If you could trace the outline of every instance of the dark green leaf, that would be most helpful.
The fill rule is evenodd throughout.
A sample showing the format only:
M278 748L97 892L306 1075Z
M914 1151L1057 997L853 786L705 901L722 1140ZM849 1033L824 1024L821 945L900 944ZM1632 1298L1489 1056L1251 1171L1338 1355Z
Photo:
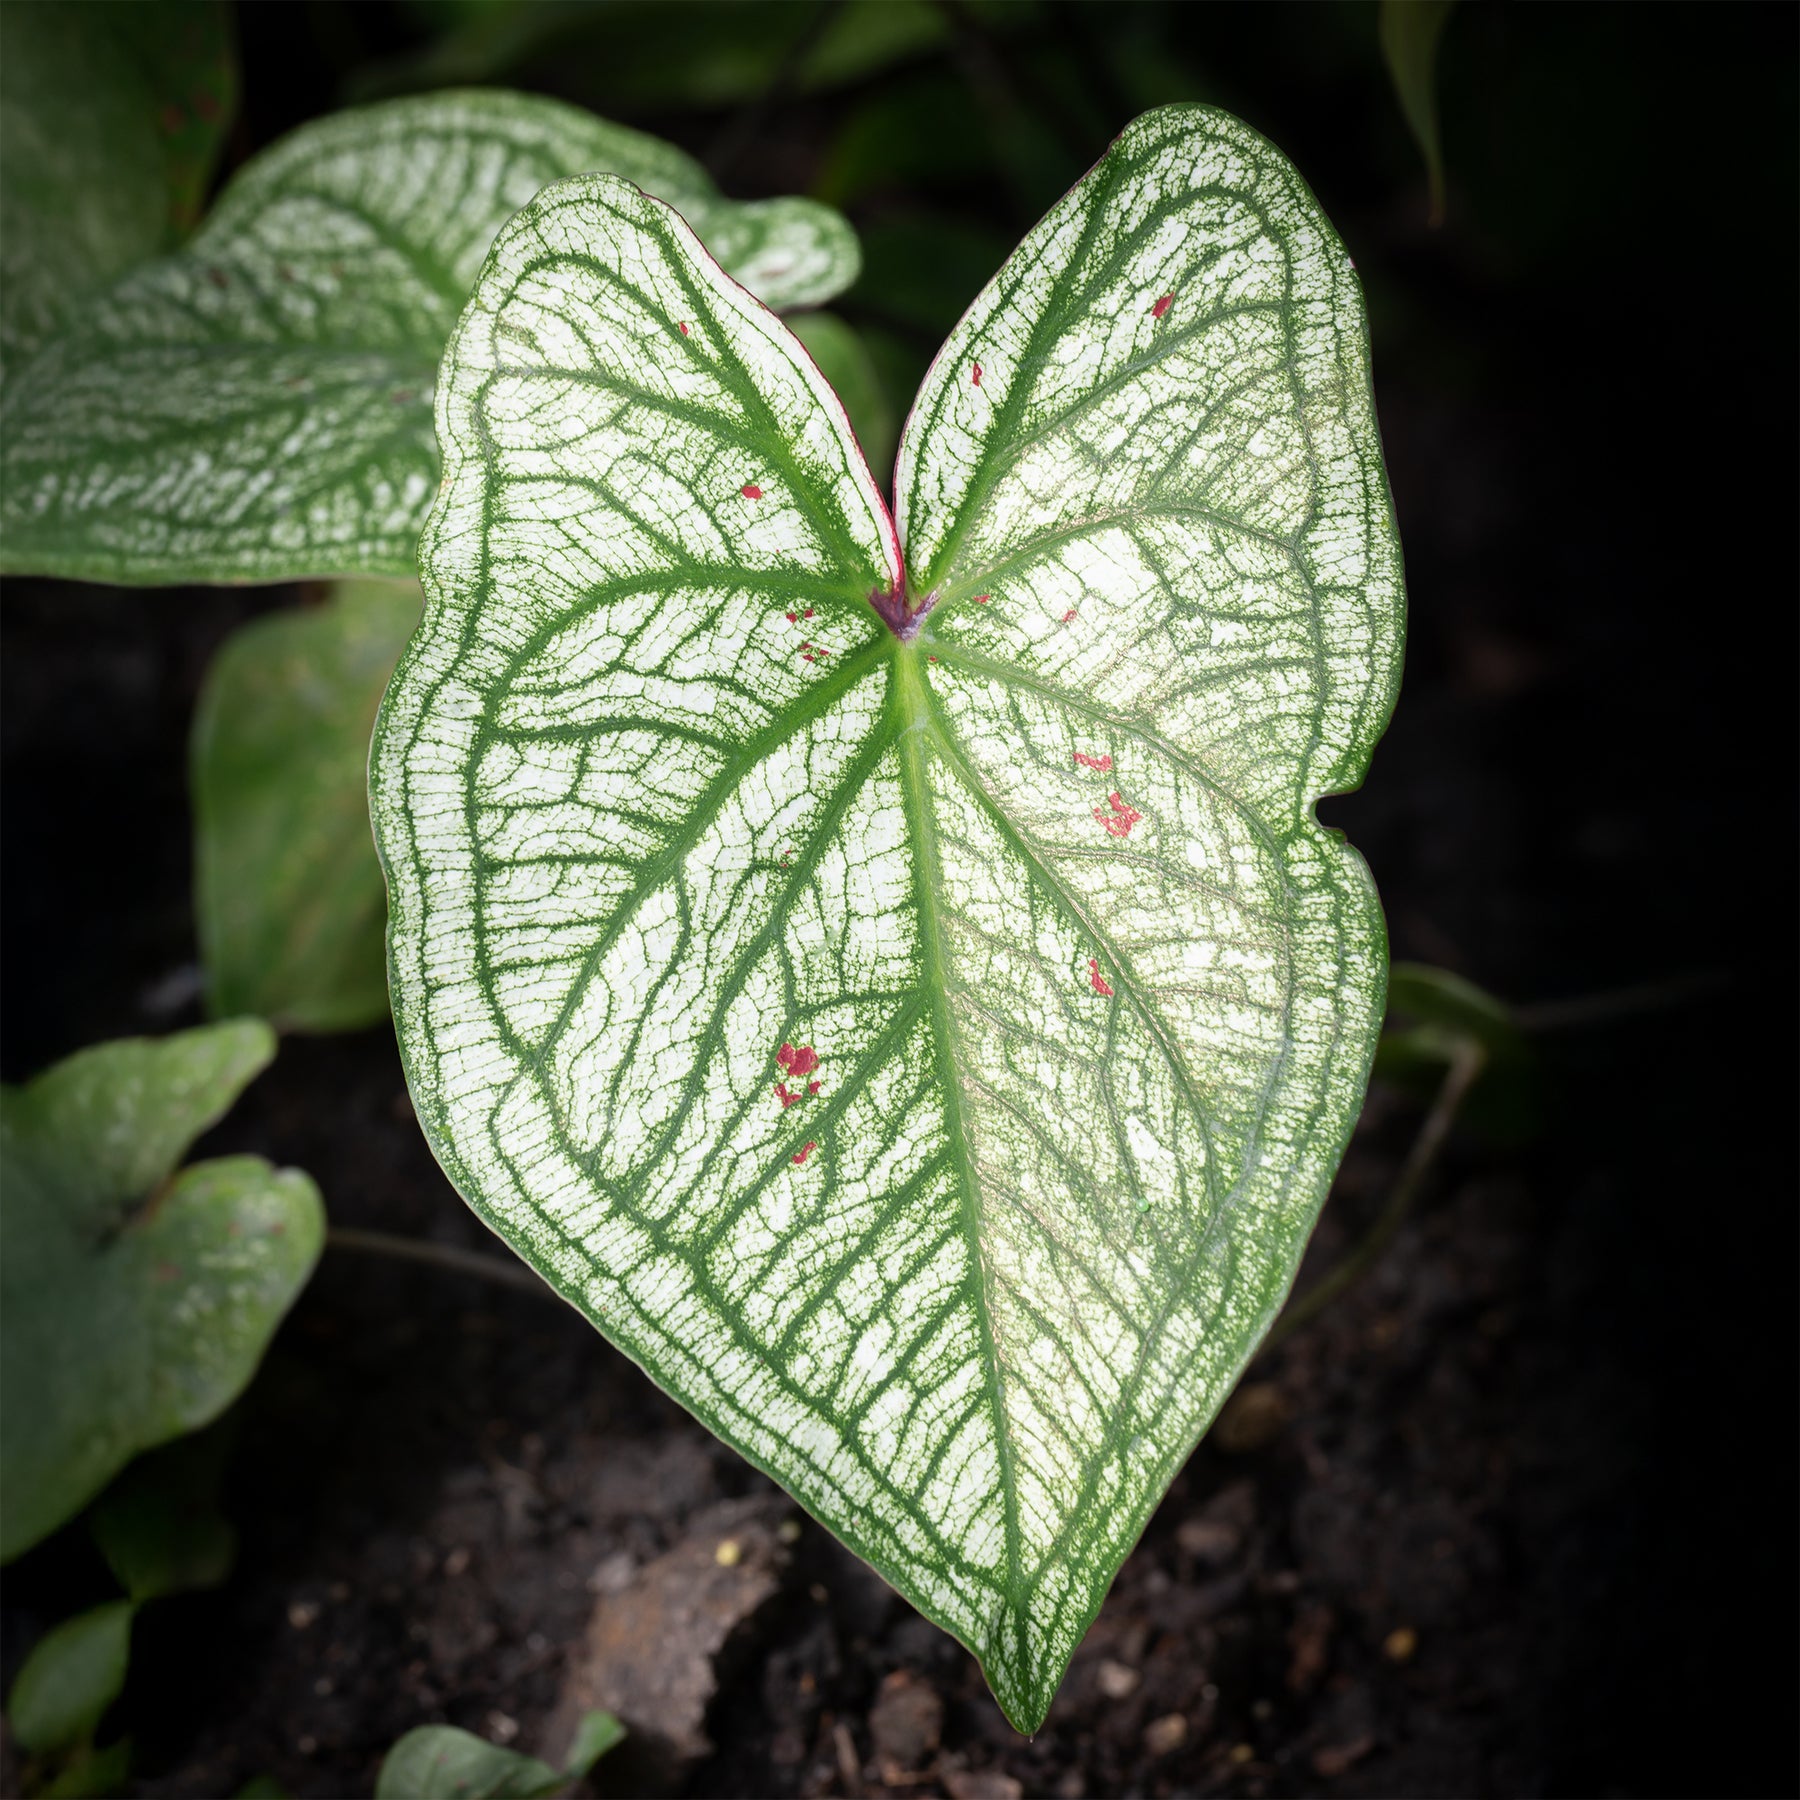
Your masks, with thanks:
M420 613L417 585L364 581L339 585L327 604L263 617L241 628L221 649L207 673L192 727L191 782L195 821L196 911L210 1010L216 1015L260 1014L281 1027L318 1031L358 1028L387 1017L385 892L369 826L366 776L369 739L382 692Z
M376 1800L534 1800L557 1793L572 1777L531 1757L500 1748L466 1731L442 1725L415 1728L397 1741L382 1764L375 1787Z
M181 1592L205 1590L219 1585L229 1574L236 1555L237 1532L219 1510L218 1496L230 1434L221 1428L187 1437L138 1458L98 1498L88 1513L88 1525L116 1578L136 1603Z
M624 1727L612 1714L602 1711L590 1711L582 1716L566 1760L566 1769L569 1776L578 1777L587 1773L598 1759L622 1742L627 1735Z
M223 1158L172 1172L179 1157L274 1054L274 1035L260 1021L236 1021L155 1040L123 1040L79 1052L24 1087L0 1090L0 1511L0 1560L29 1547L83 1507L135 1454L210 1421L244 1387L276 1325L309 1274L323 1239L323 1209L310 1178L250 1156Z
M41 1755L73 1747L87 1739L123 1688L128 1666L130 1631L135 1608L129 1600L104 1603L53 1628L33 1647L14 1682L7 1703L9 1721L18 1744L30 1754Z

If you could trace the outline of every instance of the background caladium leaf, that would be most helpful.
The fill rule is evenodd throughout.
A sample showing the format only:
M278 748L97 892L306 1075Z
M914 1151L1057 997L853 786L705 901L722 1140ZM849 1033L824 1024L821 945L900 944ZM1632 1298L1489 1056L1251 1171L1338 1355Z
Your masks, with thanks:
M175 1169L188 1144L217 1119L274 1054L274 1034L261 1021L240 1019L155 1040L121 1040L78 1052L22 1087L0 1090L0 1561L28 1548L79 1510L137 1453L210 1421L243 1389L278 1323L311 1271L323 1242L324 1212L310 1177L251 1156L231 1156Z
M269 615L239 628L212 661L196 708L191 745L191 785L195 823L195 903L209 1009L217 1016L257 1014L282 1027L318 1031L353 1029L387 1017L386 894L368 823L367 749L381 695L420 614L417 584L362 580L340 583L327 603Z
M163 249L195 219L235 100L235 69L221 0L107 0L76 6L49 0L12 0L0 9L0 355L8 374L89 294Z
M1018 248L937 357L901 442L896 533L835 403L783 327L730 283L667 210L604 178L558 185L505 230L446 356L438 405L447 481L421 547L427 615L386 699L372 759L376 828L389 873L394 1011L418 1111L441 1162L477 1211L650 1372L976 1652L1013 1723L1034 1729L1120 1561L1280 1307L1360 1102L1381 1012L1385 937L1367 870L1311 813L1317 797L1358 781L1395 692L1401 613L1399 559L1372 409L1362 307L1347 257L1293 168L1254 132L1207 108L1146 114Z
M141 268L83 307L8 385L0 412L0 568L126 583L277 579L339 573L412 575L418 533L438 482L430 397L442 348L499 226L549 180L593 169L618 174L675 205L730 271L770 306L816 305L850 284L860 267L855 235L837 213L803 198L726 202L697 163L673 147L544 98L475 90L352 109L299 129L239 171L198 236L178 254Z

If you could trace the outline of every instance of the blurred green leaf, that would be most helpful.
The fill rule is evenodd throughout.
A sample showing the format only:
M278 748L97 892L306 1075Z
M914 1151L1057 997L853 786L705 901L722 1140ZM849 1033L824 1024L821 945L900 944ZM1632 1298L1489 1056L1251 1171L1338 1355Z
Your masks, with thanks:
M131 1759L131 1741L127 1736L104 1748L80 1747L50 1781L36 1790L37 1800L109 1800L120 1793L129 1775Z
M53 331L73 302L163 248L169 226L169 202L151 92L126 49L110 31L95 30L82 9L27 0L11 0L0 8L0 357L8 369Z
M235 100L235 68L220 0L143 0L75 5L49 0L9 0L0 7L0 359L9 369L49 336L79 300L168 246L174 232L194 222Z
M1462 1108L1462 1124L1493 1142L1513 1145L1529 1138L1537 1124L1535 1061L1529 1042L1514 1021L1510 1008L1486 991L1447 970L1415 963L1396 963L1390 971L1386 1023L1376 1051L1374 1077L1424 1103L1435 1095L1460 1042L1473 1041L1486 1054L1482 1071Z
M356 581L338 584L327 604L266 616L242 627L223 646L207 672L193 721L190 766L195 825L196 911L210 1010L216 1015L258 1014L281 1026L315 1032L358 1028L387 1017L385 890L367 815L367 750L382 692L419 617L421 597L416 583Z
M572 1777L536 1759L495 1746L472 1734L449 1726L425 1726L409 1731L395 1743L382 1764L375 1787L376 1800L528 1800L557 1793Z
M229 15L220 0L115 0L98 8L90 3L80 8L90 27L103 11L143 72L156 106L156 122L162 142L171 204L171 219L177 234L184 235L198 223L238 102L238 69Z
M310 1272L323 1241L323 1208L311 1179L248 1155L216 1159L172 1173L191 1140L217 1120L274 1054L274 1034L261 1021L241 1019L156 1040L122 1040L78 1052L24 1087L0 1089L0 1519L0 1561L29 1548L85 1505L135 1454L209 1422L244 1388L279 1321Z
M237 1791L234 1800L292 1800L290 1793L278 1779L266 1774L260 1774L247 1780Z
M134 1602L219 1586L229 1574L237 1551L237 1532L219 1509L218 1498L229 1441L223 1430L198 1433L136 1459L89 1509L88 1524L110 1568Z
M612 1714L601 1711L590 1711L581 1718L567 1757L566 1768L570 1778L585 1775L597 1760L624 1740L627 1734L625 1728Z
M554 1794L588 1771L598 1759L627 1735L615 1717L605 1712L588 1712L578 1726L565 1770L557 1770L534 1758L498 1747L468 1732L447 1725L414 1728L397 1741L382 1764L375 1788L376 1800L529 1800Z
M636 109L729 107L753 101L780 83L795 93L817 93L859 81L943 44L950 34L945 14L932 0L807 0L807 4L745 4L743 0L556 0L518 0L512 5L469 1L435 9L449 27L428 49L364 69L352 84L351 97L362 99L457 84L515 80L555 68L566 83L572 67L598 104ZM989 4L984 11L1022 16L1024 7Z
M1432 224L1440 224L1444 217L1445 179L1437 100L1436 65L1439 43L1456 0L1381 0L1379 32L1381 45L1403 113L1424 155L1428 173Z
M128 1599L105 1603L53 1627L33 1648L14 1681L6 1707L15 1740L30 1754L41 1755L73 1747L90 1737L106 1710L122 1691L128 1666L130 1629L135 1607Z
M1011 246L991 227L940 215L891 217L869 228L863 236L864 267L850 297L862 308L886 322L913 330L935 343L947 334L1004 260Z
M840 318L830 313L818 312L792 316L787 322L843 403L867 463L883 486L891 469L897 427L895 415L875 365L860 335Z
M501 225L546 183L580 172L612 171L674 206L731 276L776 310L828 301L856 279L861 257L849 223L817 202L796 196L739 203L722 197L702 166L673 146L540 96L474 90L343 111L300 127L241 168L192 242L88 299L7 385L0 431L0 568L120 583L271 580L354 573L409 577L440 471L431 396L442 348Z

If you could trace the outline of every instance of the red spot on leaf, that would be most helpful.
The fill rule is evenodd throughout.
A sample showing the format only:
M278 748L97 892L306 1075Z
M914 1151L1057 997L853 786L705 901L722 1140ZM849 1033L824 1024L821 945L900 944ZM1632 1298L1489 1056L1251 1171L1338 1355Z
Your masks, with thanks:
M813 663L815 659L811 653L803 653L803 660L809 663Z
M679 330L683 336L690 336L690 331L689 325L685 322L679 323Z
M816 1146L816 1141L810 1139L799 1151L793 1154L792 1160L795 1165L803 1165L812 1151Z
M1142 814L1123 800L1119 792L1115 791L1108 798L1112 810L1110 814L1098 807L1094 808L1094 817L1113 836L1123 838L1127 836L1134 825L1141 820Z
M777 1053L776 1061L790 1077L798 1079L809 1075L820 1066L819 1056L812 1046L795 1047L785 1042Z
M796 1102L801 1097L796 1094L790 1092L785 1082L775 1083L774 1091L779 1099L784 1110Z
M1174 296L1170 294L1164 294L1154 304L1152 310L1153 318L1160 319L1165 315L1171 305Z
M1096 758L1076 750L1074 756L1075 764L1103 772L1111 771L1112 759L1109 754Z
M1077 608L1071 608L1064 614L1061 622L1065 625L1075 619L1077 615Z
M1092 991L1102 996L1111 997L1115 991L1102 975L1096 958L1090 958L1089 962Z
M991 597L989 594L980 594L973 597L976 604L989 604Z
M787 622L798 622L798 615L790 610L785 615Z
M741 487L741 493L746 499L759 500L762 496L762 490L757 484L747 483Z
M805 610L802 616L809 619L815 616L814 609L805 609Z
M809 1095L817 1095L820 1089L821 1084L819 1080L815 1079L808 1083L808 1088L807 1090Z
M981 383L982 373L982 366L978 363L973 364L973 386L979 387Z
M938 662L939 658L935 655L928 655L927 660L932 663Z

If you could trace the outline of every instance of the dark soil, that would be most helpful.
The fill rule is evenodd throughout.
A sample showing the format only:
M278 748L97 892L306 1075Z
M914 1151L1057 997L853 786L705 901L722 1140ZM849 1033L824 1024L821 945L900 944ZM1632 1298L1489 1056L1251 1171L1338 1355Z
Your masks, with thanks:
M787 1508L717 1510L772 1490L558 1302L433 1269L332 1250L235 1415L229 1506L244 1543L227 1587L145 1610L117 1723L137 1744L135 1795L217 1797L266 1772L298 1795L366 1795L384 1749L412 1724L443 1719L553 1758L594 1609L645 1607L742 1517L769 1524L768 1597L750 1596L709 1667L719 1687L685 1756L622 1750L595 1771L599 1793L1017 1795L1794 1793L1792 837L1790 678L1793 662L1793 15L1787 9L1473 9L1447 78L1466 227L1433 238L1412 192L1352 157L1365 107L1309 63L1279 104L1243 74L1227 93L1315 176L1370 282L1381 415L1408 558L1413 611L1406 690L1364 792L1325 809L1371 860L1399 955L1451 966L1515 1001L1556 1000L1652 984L1650 1003L1539 1034L1539 1129L1509 1147L1463 1132L1371 1279L1258 1365L1129 1558L1040 1735L1009 1730L968 1658L810 1522L782 1533ZM184 734L205 660L234 623L291 593L128 593L18 580L3 604L4 1074L14 1081L88 1041L196 1020L184 783ZM500 1252L436 1170L414 1123L390 1033L293 1041L201 1151L251 1149L314 1174L335 1222ZM1377 1089L1326 1212L1302 1284L1340 1257L1373 1214L1420 1120L1417 1103ZM45 1626L109 1589L78 1527L7 1572L4 1674ZM1215 8L1221 61L1265 42L1251 15L1313 13Z

